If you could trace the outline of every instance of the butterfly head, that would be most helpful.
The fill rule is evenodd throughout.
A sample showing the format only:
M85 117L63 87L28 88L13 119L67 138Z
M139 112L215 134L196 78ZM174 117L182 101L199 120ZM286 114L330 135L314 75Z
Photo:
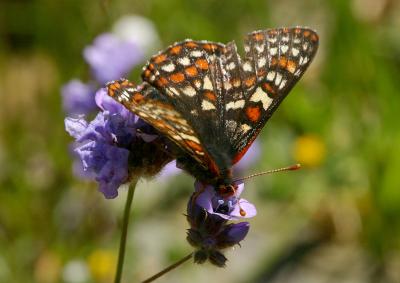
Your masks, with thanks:
M218 194L222 197L227 198L235 195L236 191L238 187L237 184L233 183L234 184L222 184L218 185L216 189Z

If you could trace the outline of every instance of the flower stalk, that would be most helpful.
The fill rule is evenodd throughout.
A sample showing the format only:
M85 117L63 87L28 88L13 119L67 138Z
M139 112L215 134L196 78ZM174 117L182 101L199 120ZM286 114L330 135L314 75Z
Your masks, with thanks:
M124 260L125 256L126 242L130 216L131 208L132 203L135 190L138 179L136 178L131 182L129 186L127 198L125 206L123 219L121 236L120 243L118 259L117 266L114 283L120 283L121 281L123 269Z
M154 275L147 279L141 282L144 283L148 283L152 282L172 270L176 268L187 261L192 258L193 254L194 253L191 253L186 256L178 261L172 264L166 268Z

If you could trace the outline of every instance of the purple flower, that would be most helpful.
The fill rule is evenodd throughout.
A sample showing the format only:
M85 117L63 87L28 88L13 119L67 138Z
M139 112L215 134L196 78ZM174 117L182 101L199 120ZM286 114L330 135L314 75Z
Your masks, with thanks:
M242 222L238 223L232 223L228 225L226 225L222 231L217 237L217 241L220 243L219 248L229 247L238 244L245 238L249 230L250 226L251 225L247 222Z
M76 138L76 143L75 152L81 159L84 171L93 176L95 180L99 182L99 190L103 193L106 198L115 198L118 194L117 190L121 184L125 183L128 179L128 164L129 150L118 146L114 139L119 137L108 130L110 122L106 113L100 112L92 122L87 123L83 117L75 118L65 118L66 131L72 136Z
M198 205L195 201L199 193L195 192L189 200L187 210L187 219L190 225L190 228L187 233L187 240L196 250L194 253L194 261L197 263L204 263L207 259L213 264L221 267L225 266L227 260L221 250L239 244L244 239L248 232L250 227L248 222L235 223L227 224L228 220L223 218L219 215L213 213L209 213L206 209Z
M255 206L246 200L239 197L243 190L244 190L244 186L243 182L237 183L237 187L236 192L233 196L229 197L223 197L218 194L213 186L209 185L204 186L201 182L197 181L196 180L195 187L196 192L200 192L195 200L198 205L206 210L208 213L216 215L228 220L235 220L243 218L250 218L255 216L257 212Z
M75 79L70 81L63 86L61 90L63 101L63 110L69 114L87 114L92 111L96 109L95 99L94 95L95 91L93 84L85 84L79 80Z
M92 45L85 47L83 54L85 59L91 68L93 75L99 83L103 84L109 81L118 79L127 75L135 65L141 61L143 56L142 53L134 43L127 41L121 39L115 35L110 33L106 33L96 37Z
M96 103L103 111L98 113L96 117L89 123L85 120L83 115L73 118L69 117L65 119L65 124L66 130L70 135L76 139L74 149L74 153L81 161L85 174L78 174L94 179L99 183L100 191L104 194L106 198L115 198L118 194L118 187L122 184L128 182L131 176L152 176L158 173L165 164L171 161L172 157L162 139L157 133L155 129L118 103L108 98L105 94L105 90L101 89L96 94Z

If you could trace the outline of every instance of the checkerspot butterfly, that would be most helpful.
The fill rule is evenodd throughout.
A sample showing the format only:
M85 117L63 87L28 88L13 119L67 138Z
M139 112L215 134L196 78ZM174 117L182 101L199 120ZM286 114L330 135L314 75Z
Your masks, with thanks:
M246 36L244 45L245 56L241 59L234 42L224 44L206 41L187 40L174 44L151 58L142 72L143 83L137 86L124 79L108 83L108 94L151 125L179 147L178 160L184 169L205 183L214 185L221 194L231 194L234 189L231 167L242 158L265 124L307 68L315 55L318 47L318 35L311 29L296 27L263 30L250 33Z

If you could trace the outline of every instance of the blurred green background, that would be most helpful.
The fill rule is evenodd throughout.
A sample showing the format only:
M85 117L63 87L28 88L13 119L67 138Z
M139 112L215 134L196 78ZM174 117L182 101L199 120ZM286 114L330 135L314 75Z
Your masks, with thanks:
M400 2L395 0L338 0L326 1L308 0L258 1L224 0L150 0L146 1L108 0L101 1L1 0L0 8L0 282L41 282L112 282L119 238L120 219L126 195L126 188L121 188L119 198L106 201L93 183L77 179L72 173L69 145L72 140L64 130L64 114L61 107L60 87L73 77L88 79L88 68L82 57L82 51L98 34L108 31L121 16L134 14L146 17L154 23L161 40L160 48L185 38L202 39L224 42L235 40L241 46L243 35L250 31L272 27L302 25L316 29L320 36L320 49L308 71L263 130L260 139L262 146L262 158L243 175L300 162L305 166L300 171L256 178L246 182L245 197L257 205L258 215L251 222L250 233L240 248L227 252L228 266L222 270L208 264L200 266L189 263L162 278L159 282L354 282L400 282L400 78ZM191 178L183 175L160 180L143 180L137 189L134 201L123 282L136 282L149 276L191 251L184 237L188 226L184 217L185 205L193 187ZM138 82L141 65L130 77Z

